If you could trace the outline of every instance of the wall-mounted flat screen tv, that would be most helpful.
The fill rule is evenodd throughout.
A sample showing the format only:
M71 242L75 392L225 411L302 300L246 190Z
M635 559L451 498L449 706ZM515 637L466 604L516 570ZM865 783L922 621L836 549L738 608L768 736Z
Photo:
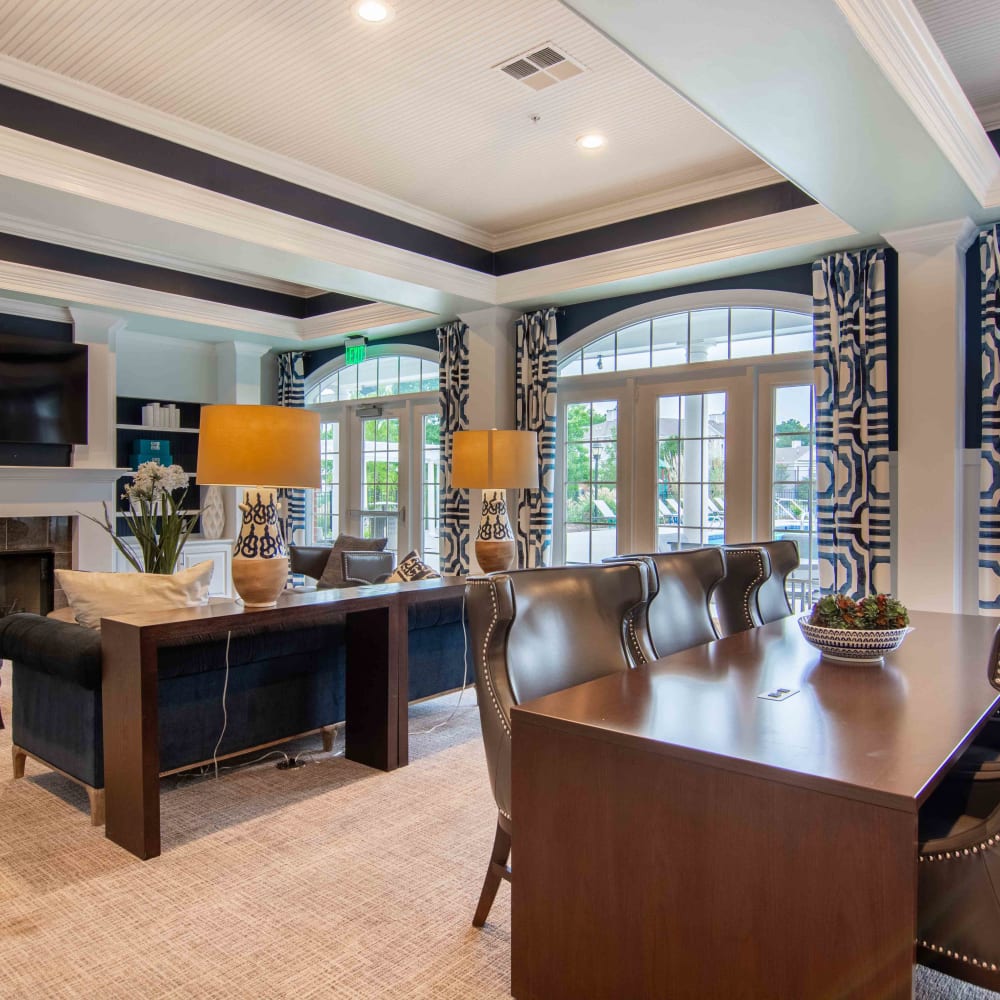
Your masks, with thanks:
M70 445L87 443L87 346L19 335L0 333L0 442Z

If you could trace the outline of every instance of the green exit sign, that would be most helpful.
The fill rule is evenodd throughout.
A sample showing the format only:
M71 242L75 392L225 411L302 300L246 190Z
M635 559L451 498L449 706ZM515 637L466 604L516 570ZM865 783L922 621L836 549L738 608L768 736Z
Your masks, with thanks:
M367 343L366 338L362 337L356 338L348 338L345 342L345 364L349 366L361 364L366 359L366 347Z

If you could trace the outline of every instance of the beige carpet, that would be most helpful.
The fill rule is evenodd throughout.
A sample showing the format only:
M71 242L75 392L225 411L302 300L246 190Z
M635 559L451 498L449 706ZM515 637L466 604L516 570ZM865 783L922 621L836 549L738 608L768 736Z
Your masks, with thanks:
M502 886L488 926L479 932L470 925L496 821L483 757L473 692L469 691L451 721L431 733L422 732L450 718L455 696L411 707L411 765L390 774L372 771L337 756L316 755L304 769L278 772L270 761L223 773L221 780L165 778L162 791L163 855L140 863L88 825L85 796L74 784L29 761L25 781L10 781L9 730L0 732L0 996L5 1000L53 998L196 998L200 1000L291 1000L295 998L432 998L436 1000L500 1000L509 996L509 888ZM916 995L921 1000L972 1000L993 995L920 970ZM3 670L0 704L9 719L10 667ZM314 749L318 740L295 748Z

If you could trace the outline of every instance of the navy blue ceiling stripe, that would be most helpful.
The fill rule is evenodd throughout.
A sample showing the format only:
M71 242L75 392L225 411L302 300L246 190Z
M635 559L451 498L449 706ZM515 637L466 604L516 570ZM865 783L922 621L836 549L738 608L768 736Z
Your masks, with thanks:
M331 228L488 274L501 275L809 205L816 203L788 181L494 253L432 231L189 147L5 86L0 86L0 125L130 165Z
M325 226L472 269L492 273L492 253L429 230L206 153L10 87L0 86L0 125L130 165Z
M496 254L496 274L501 275L715 227L816 204L814 200L787 180L771 185L679 207L503 251Z
M311 318L361 306L372 304L372 300L362 299L334 292L327 292L307 298L302 301L302 307L301 318Z
M124 284L294 318L306 318L348 308L369 304L369 300L357 299L335 293L308 298L260 289L235 283L127 260L23 237L0 233L0 259L12 262Z

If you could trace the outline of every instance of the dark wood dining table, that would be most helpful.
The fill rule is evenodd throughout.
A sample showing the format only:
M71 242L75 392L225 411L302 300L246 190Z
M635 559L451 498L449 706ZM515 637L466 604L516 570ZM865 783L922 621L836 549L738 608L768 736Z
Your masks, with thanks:
M830 663L803 640L794 616L521 705L512 711L513 772L512 993L517 1000L688 998L910 1000L912 987L917 904L917 824L919 808L1000 701L987 679L987 659L996 621L973 616L914 612L914 630L882 666ZM781 688L794 693L780 700L771 696Z

